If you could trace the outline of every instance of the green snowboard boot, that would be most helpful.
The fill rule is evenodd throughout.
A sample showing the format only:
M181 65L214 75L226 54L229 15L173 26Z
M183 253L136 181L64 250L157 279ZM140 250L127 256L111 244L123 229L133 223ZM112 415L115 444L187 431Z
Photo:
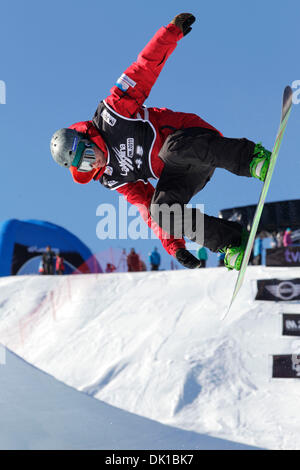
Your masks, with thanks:
M225 249L220 250L221 253L225 253L224 263L225 267L229 270L233 270L234 269L238 271L240 270L244 254L248 239L249 235L249 233L247 230L243 229L242 233L241 244L240 246L232 247L234 246L230 246L223 248Z
M255 147L253 155L253 158L250 164L250 172L252 176L264 182L266 177L267 172L269 167L271 152L265 149L261 144L262 143L258 143Z

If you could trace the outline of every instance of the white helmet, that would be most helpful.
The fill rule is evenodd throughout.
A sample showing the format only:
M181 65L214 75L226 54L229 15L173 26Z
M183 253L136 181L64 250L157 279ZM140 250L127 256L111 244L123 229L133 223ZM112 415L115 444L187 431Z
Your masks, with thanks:
M79 171L84 172L92 170L92 164L96 161L95 154L93 149L94 145L84 134L78 132L74 129L66 128L62 128L55 132L51 140L50 149L54 160L60 165L68 169L71 166L75 166Z

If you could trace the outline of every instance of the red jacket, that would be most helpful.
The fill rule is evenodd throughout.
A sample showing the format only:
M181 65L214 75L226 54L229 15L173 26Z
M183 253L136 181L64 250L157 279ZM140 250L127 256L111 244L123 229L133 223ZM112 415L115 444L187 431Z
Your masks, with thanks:
M141 262L140 258L138 254L134 252L131 252L127 257L127 261L128 271L131 272L136 272L141 271Z
M178 40L183 37L181 30L171 23L167 26L160 28L139 55L136 61L122 75L115 86L110 90L111 94L105 99L105 103L120 115L132 119L137 118L150 121L156 132L156 136L151 152L151 165L156 178L160 177L164 164L158 154L168 135L179 129L191 127L202 127L217 130L195 114L175 112L165 108L152 108L146 109L143 105L158 77L166 61L176 47ZM154 192L154 188L149 182L145 184L142 180L120 186L117 191L125 197L129 203L136 205L145 221L160 239L167 252L174 256L178 248L185 248L184 240L166 236L157 224L151 220L149 209ZM70 127L84 133L108 156L106 145L100 133L90 120L74 124ZM74 166L70 170L74 179L78 183L84 184L94 179L98 180L104 171L95 170L86 173L78 172ZM126 90L120 88L119 83L124 84L123 76L134 86L129 86L125 83Z
M63 271L65 270L64 261L62 257L58 255L56 257L56 271L62 270Z
M291 232L287 231L285 231L283 238L283 246L286 247L292 245L292 243Z

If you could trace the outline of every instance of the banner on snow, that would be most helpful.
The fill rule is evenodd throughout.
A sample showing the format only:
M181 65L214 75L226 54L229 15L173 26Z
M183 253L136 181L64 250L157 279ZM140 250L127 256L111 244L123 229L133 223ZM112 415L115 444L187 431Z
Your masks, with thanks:
M288 246L290 247L275 248L266 250L266 266L280 266L295 267L300 266L300 246Z
M284 280L275 279L271 279L257 280L257 292L255 300L272 301L300 301L300 279L296 279Z
M272 378L300 378L300 354L290 354L288 355L273 355Z
M283 314L282 317L282 334L285 336L300 336L300 314Z

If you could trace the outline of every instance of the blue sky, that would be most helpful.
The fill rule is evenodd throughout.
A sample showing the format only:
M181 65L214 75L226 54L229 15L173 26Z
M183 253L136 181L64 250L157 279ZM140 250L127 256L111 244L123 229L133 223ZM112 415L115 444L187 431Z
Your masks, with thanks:
M149 251L155 244L163 255L163 267L169 268L171 259L163 250L159 242L140 240L100 241L95 234L99 218L95 214L100 203L119 204L117 193L107 190L95 182L83 186L74 183L69 172L54 163L49 150L49 142L55 130L92 117L99 101L106 97L117 79L161 26L169 23L177 13L190 11L198 18L192 32L181 41L166 65L146 102L147 106L167 107L177 111L197 113L229 137L246 137L271 148L278 128L282 93L284 86L300 79L299 59L299 29L300 5L298 0L275 1L255 0L241 2L237 0L206 2L180 0L143 2L135 0L130 2L90 0L54 0L47 2L18 0L2 3L0 36L1 50L0 80L6 83L6 104L0 104L1 170L1 203L0 220L11 218L25 219L30 218L43 219L63 226L78 236L96 253L111 247L130 249L132 245L146 258ZM216 170L214 177L204 190L195 197L192 202L204 204L207 214L218 215L219 209L257 203L262 183L251 179L238 177L223 170ZM299 139L300 106L295 104L289 123L267 199L273 201L299 198Z

